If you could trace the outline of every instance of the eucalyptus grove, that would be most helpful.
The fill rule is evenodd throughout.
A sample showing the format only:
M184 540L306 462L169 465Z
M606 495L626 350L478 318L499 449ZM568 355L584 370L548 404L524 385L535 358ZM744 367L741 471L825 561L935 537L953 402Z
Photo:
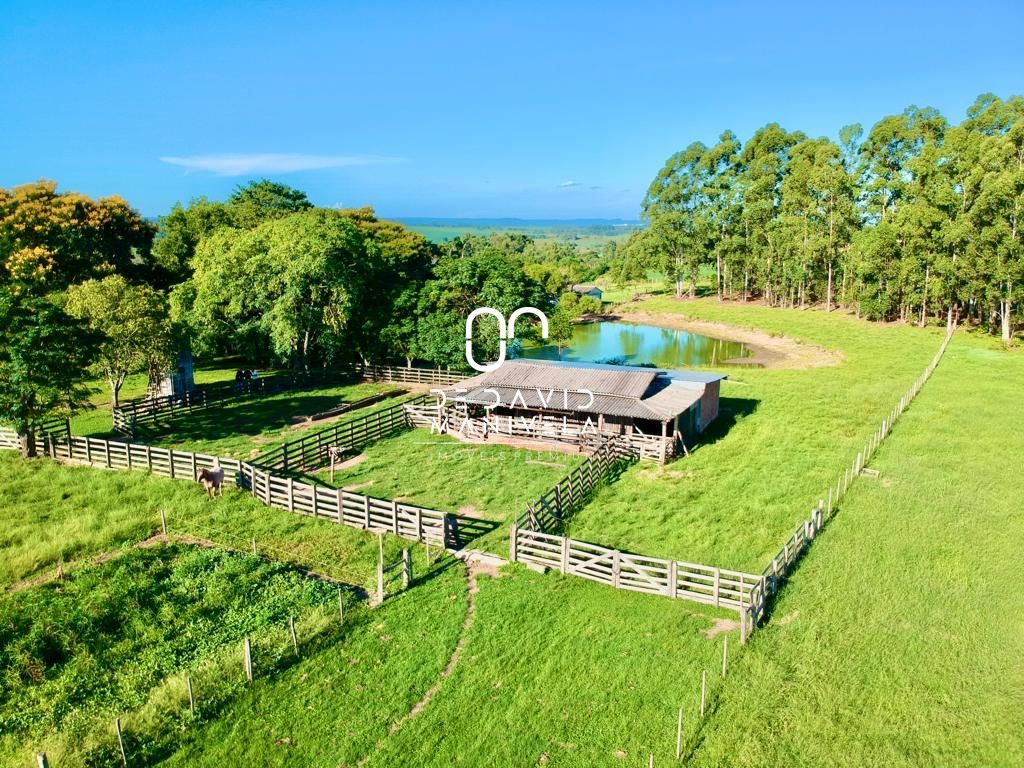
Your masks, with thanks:
M651 184L642 207L648 226L633 253L647 253L647 264L671 279L677 297L696 294L698 275L713 275L718 298L761 298L771 306L843 306L871 319L953 323L964 318L1010 340L1020 320L1024 277L1021 218L1024 207L1024 98L985 95L976 100L961 123L953 126L935 109L910 106L903 113L882 118L865 134L858 124L841 129L838 142L787 131L774 122L760 129L743 145L727 130L713 148L696 142L670 158Z

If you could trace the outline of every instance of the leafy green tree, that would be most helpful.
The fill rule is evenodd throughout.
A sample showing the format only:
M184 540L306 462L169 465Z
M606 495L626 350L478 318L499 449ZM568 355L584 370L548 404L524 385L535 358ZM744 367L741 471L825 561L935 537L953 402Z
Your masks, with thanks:
M236 188L227 203L234 226L244 229L251 229L269 220L284 217L291 214L311 209L312 205L304 192L280 183L262 179Z
M148 279L151 275L150 250L155 229L118 196L95 200L74 192L58 192L56 182L40 181L7 189L0 188L0 282L15 286L19 292L29 291L39 295L61 290L74 282L115 272L136 280Z
M601 302L592 296L581 296L573 291L568 291L561 294L554 312L549 320L549 331L548 342L556 344L560 352L572 338L576 321L585 315L600 312L601 308Z
M202 197L194 199L186 206L176 203L170 213L159 221L159 233L154 241L153 250L155 264L161 271L165 285L172 285L187 279L191 270L191 261L200 242L222 227L232 226L234 221L231 210L225 203L212 202Z
M699 141L669 158L650 186L642 206L642 215L648 222L648 242L656 260L656 267L673 282L676 298L682 298L684 281L689 280L689 297L695 297L699 267L708 260L714 228L709 197L710 175L707 160L707 148Z
M467 367L465 356L465 322L471 312L480 307L492 307L508 318L515 309L530 305L546 312L550 306L545 289L529 277L520 264L505 257L497 250L486 250L479 254L442 258L435 267L433 278L427 281L420 296L417 315L421 318L418 330L417 356L438 364L463 369ZM494 322L481 319L473 326L475 360L495 359L498 353L498 335ZM523 316L515 328L517 338L526 338L535 333L529 316Z
M338 210L314 209L264 223L252 230L221 229L201 242L193 260L195 273L189 282L174 289L175 317L197 334L196 344L207 350L243 350L253 353L269 348L277 359L290 360L295 367L306 368L314 357L324 362L355 353L357 342L350 330L353 319L361 310L366 276L374 258L357 226Z
M105 379L110 389L113 408L118 407L120 391L128 374L147 370L152 380L170 366L177 352L175 338L168 314L166 296L149 287L132 285L119 275L113 275L99 280L90 280L70 287L67 294L65 309L68 314L83 321L92 330L104 338L92 369Z
M17 293L0 286L0 337L5 341L0 347L0 420L11 423L24 438L23 453L27 456L35 455L35 425L48 415L69 414L88 393L83 384L88 375L88 367L94 359L100 340L98 336L49 300L26 293Z

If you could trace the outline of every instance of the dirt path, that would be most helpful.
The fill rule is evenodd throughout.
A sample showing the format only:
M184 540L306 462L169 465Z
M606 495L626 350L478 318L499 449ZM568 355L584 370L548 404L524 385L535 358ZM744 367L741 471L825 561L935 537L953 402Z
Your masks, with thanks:
M443 683L452 673L468 644L469 632L475 618L475 596L478 591L477 576L482 573L496 578L498 566L485 559L480 561L471 554L465 557L468 596L466 613L457 642L449 659L438 678L405 715L391 723L387 734L392 735L399 731L404 725L423 711L438 693ZM385 739L381 738L374 746L371 751L357 762L356 766L364 766L383 746Z
M731 364L752 365L768 368L797 369L837 365L842 361L842 354L811 344L806 344L792 338L772 335L765 331L717 322L690 319L669 313L651 313L644 310L600 315L596 320L629 322L688 331L745 344L751 352L751 356L727 361Z

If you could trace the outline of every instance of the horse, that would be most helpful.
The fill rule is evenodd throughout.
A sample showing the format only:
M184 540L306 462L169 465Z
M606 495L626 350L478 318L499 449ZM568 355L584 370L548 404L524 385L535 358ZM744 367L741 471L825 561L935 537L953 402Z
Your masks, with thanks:
M196 479L204 488L211 499L216 495L222 495L225 474L223 468L212 468L214 469L202 468L198 470Z

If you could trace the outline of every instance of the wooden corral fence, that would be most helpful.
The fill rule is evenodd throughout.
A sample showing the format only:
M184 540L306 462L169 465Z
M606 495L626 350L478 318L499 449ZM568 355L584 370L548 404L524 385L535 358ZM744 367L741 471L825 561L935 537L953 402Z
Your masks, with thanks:
M172 478L180 478L195 481L199 469L224 469L226 483L240 484L242 462L238 460L135 443L79 436L57 437L47 435L45 439L45 451L52 458L116 470L146 470L157 476Z
M414 541L427 542L449 548L460 547L459 521L456 515L414 505L296 481L291 478L276 476L262 468L238 460L126 442L75 436L67 438L49 436L45 440L47 454L56 459L115 470L146 470L157 476L195 481L199 469L223 469L226 482L247 491L266 505L375 532L391 533Z
M884 440L891 432L894 425L926 383L941 360L953 335L953 330L949 330L944 338L935 356L923 372L885 418L853 459L850 465L825 492L811 511L808 518L799 522L792 534L763 570L768 596L773 596L808 548L811 542L823 527L835 514L851 483L863 472L866 465Z
M279 477L246 463L242 471L246 481L242 486L248 488L253 496L267 505L377 533L389 533L414 541L431 543L448 548L456 548L460 545L456 515L393 500L382 499L333 488L296 481L289 477Z
M362 375L365 380L395 382L417 384L431 384L443 386L449 386L467 378L474 374L447 370L409 367L376 365L369 365L364 368Z
M264 396L284 391L305 389L353 376L350 371L332 371L318 374L268 373L254 380L236 383L231 381L212 383L184 394L142 398L125 401L111 411L114 430L128 436L135 436L139 427L152 426L160 422L166 422L202 409L256 396Z
M587 448L606 438L617 438L620 443L628 443L637 459L664 463L676 453L674 438L635 433L623 434L597 431L596 426L548 415L538 414L529 418L521 416L493 414L483 418L470 417L453 403L443 407L438 403L407 407L408 418L413 425L441 431L462 434L472 437L493 434L505 435L550 442L560 442Z
M513 524L509 555L513 561L530 563L601 583L616 588L735 609L756 622L764 612L766 596L766 581L764 576L668 559L648 557L518 526Z
M410 427L403 404L396 404L390 407L344 422L338 422L271 449L255 458L252 463L264 469L284 471L297 471L321 468L330 461L330 448L337 447L347 450L356 451L370 443L404 430ZM423 403L429 399L429 395L421 395L408 402L414 404Z
M17 431L12 428L0 426L0 449L7 449L20 450L20 439Z
M567 519L587 502L598 485L611 479L628 464L635 460L636 456L627 442L618 437L601 437L597 442L594 450L583 463L576 467L534 502L527 505L526 512L515 522L519 527L532 531L547 532L561 526Z

